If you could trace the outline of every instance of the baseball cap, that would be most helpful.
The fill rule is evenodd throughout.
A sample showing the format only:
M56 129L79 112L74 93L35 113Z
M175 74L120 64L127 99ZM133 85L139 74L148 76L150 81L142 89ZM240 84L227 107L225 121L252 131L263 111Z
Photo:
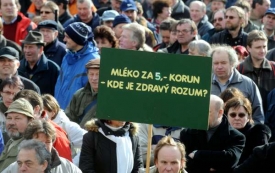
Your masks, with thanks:
M270 14L271 14L275 15L275 8L270 8L266 11L265 15Z
M12 47L7 46L0 49L0 57L4 57L12 60L19 60L19 52L15 49Z
M126 0L122 1L120 8L121 11L125 11L132 10L137 11L137 8L135 2L132 0Z
M101 18L103 22L104 21L113 21L115 17L119 15L119 13L117 11L113 10L107 10L106 12L105 10Z

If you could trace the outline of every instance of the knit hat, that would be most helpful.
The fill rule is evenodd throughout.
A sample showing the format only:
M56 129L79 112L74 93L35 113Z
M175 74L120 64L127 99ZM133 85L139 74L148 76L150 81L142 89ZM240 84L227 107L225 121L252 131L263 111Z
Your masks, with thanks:
M22 114L28 117L34 118L34 114L32 105L27 100L23 98L20 98L18 99L11 103L11 104L8 109L5 113L6 117L7 115L7 114L12 112Z
M87 43L89 35L91 37L93 37L92 31L90 26L87 25L81 22L74 22L65 28L65 32L73 41L79 45L85 45Z
M131 20L128 18L129 17L124 14L122 14L117 16L116 16L113 22L113 27L114 27L119 24L124 23L126 24L131 23Z
M99 69L100 67L100 58L96 58L96 59L89 60L87 64L86 62L85 68L86 66L86 69Z

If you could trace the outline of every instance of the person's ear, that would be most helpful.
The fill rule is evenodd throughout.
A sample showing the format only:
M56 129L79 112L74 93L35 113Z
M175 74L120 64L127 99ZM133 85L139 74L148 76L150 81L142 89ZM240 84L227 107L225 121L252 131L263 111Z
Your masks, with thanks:
M45 160L43 164L41 165L43 170L45 171L48 165L48 162Z

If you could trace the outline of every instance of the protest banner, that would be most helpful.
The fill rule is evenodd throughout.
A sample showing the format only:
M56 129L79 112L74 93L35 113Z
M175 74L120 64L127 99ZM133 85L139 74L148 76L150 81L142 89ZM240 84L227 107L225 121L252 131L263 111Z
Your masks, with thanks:
M170 126L186 127L190 128L207 130L208 126L209 102L210 96L212 59L209 57L204 57L184 55L137 51L103 48L101 56L97 110L96 116L101 119L120 120L151 124L158 124Z

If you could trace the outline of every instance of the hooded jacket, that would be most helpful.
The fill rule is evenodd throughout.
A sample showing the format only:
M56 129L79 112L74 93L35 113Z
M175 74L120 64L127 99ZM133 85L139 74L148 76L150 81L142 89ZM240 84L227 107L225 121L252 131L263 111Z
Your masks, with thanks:
M129 136L131 140L132 144L133 160L134 164L133 168L132 173L138 173L139 168L142 168L143 166L142 158L140 152L139 139L137 135L137 125L133 123L126 123L122 128L117 131L113 131L105 125L102 120L92 120L86 123L86 127L88 131L83 138L82 150L81 150L79 167L83 172L88 173L117 173L117 163L116 144L105 136L109 135L113 135L117 137L124 137L127 131L129 131ZM99 132L100 127L105 135Z
M70 102L75 92L86 85L88 81L85 65L89 60L94 59L99 57L98 50L99 49L95 47L93 43L89 42L78 52L67 51L67 52L63 59L59 76L56 83L55 90L55 97L57 100L60 106L64 111Z

